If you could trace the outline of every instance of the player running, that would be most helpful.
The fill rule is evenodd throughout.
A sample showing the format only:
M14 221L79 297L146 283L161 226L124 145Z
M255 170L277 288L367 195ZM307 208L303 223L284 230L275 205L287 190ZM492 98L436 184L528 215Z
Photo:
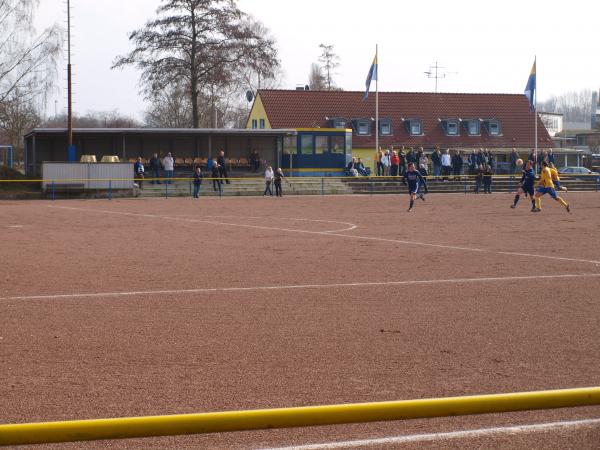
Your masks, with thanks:
M527 161L526 165L522 172L522 176L519 183L519 187L515 196L514 202L511 206L511 208L515 209L519 201L521 195L530 196L532 207L531 212L536 208L534 197L535 174L533 170L531 161Z
M558 201L570 214L570 207L568 203L564 201L561 197L557 196L554 186L550 169L547 162L543 160L542 167L541 176L537 186L537 191L534 197L536 205L536 208L531 211L534 212L541 212L541 197L547 193L555 200Z
M426 194L428 191L426 180L417 169L416 171L415 164L411 162L408 164L407 171L403 178L403 183L408 186L410 197L410 202L408 212L411 212L414 204L414 201L417 197L424 201L425 201L424 193L419 191L422 185Z
M567 188L566 187L561 185L560 178L557 170L554 164L550 162L549 165L548 163L550 169L553 183L555 187L555 190L561 190L567 192Z

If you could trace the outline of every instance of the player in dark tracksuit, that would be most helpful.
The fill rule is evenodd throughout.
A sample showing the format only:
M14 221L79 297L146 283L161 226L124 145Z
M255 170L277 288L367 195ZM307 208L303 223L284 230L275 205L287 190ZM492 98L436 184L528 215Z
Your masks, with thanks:
M415 164L411 162L408 165L407 171L403 178L403 183L408 186L410 197L410 204L408 211L412 211L414 200L418 197L425 201L424 193L419 191L422 185L426 194L428 190L427 185L425 179L417 169L416 171Z
M535 208L534 191L535 178L535 174L532 167L532 161L528 160L526 164L525 168L522 172L523 174L521 179L519 183L519 187L515 196L513 205L511 205L511 208L515 209L519 201L521 195L529 195L532 203L532 212Z

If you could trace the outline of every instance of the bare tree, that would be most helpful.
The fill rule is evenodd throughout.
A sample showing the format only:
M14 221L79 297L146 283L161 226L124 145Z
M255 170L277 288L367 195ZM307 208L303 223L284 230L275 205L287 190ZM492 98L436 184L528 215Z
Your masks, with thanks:
M40 0L0 0L0 103L16 92L21 96L33 97L45 93L52 87L56 77L56 63L61 51L62 30L57 25L47 28L41 34L36 34L32 25L35 9Z
M23 135L28 131L36 127L40 122L40 118L36 107L33 100L26 95L21 95L18 89L14 89L11 93L0 102L0 137L4 144L12 145L14 150L14 157L15 161L22 161L24 157L23 148Z
M333 80L334 71L340 64L340 59L338 55L334 53L333 48L335 47L332 45L319 44L322 51L321 55L319 58L319 62L322 63L322 67L325 73L324 73L327 90L331 90L335 88L335 84Z
M185 87L179 84L175 84L170 86L165 90L158 93L152 97L150 105L145 114L145 122L147 126L159 128L188 128L192 120L190 99Z
M571 91L557 96L553 96L538 105L538 109L542 111L562 113L566 122L584 122L588 123L591 121L592 107L592 93L590 89L584 89L579 91Z
M133 32L128 36L135 48L127 55L116 59L113 68L134 65L142 71L141 83L146 97L150 98L169 86L184 82L189 95L192 112L191 126L200 127L200 101L204 99L201 93L210 93L212 110L216 110L215 91L235 83L240 71L248 67L257 68L264 74L271 74L279 65L274 40L260 31L264 28L237 7L235 0L163 0L157 11L158 18L148 22L144 28Z
M312 63L309 74L309 86L311 90L316 91L326 90L326 79L323 73L323 69L316 63Z
M75 127L80 128L132 128L141 127L142 125L138 120L120 113L116 110L110 111L89 111L83 116L73 116L73 123ZM50 128L67 128L67 117L65 113L51 118L42 123L42 126Z

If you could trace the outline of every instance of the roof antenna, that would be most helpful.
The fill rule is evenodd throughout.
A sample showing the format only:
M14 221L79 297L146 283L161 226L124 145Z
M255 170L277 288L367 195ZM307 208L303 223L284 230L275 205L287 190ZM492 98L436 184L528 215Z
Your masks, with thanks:
M435 64L428 69L430 70L423 73L426 74L428 78L435 78L435 93L439 92L438 91L438 79L446 78L447 75L453 74L457 74L459 72L441 72L438 70L446 68L438 65L438 61L435 61Z

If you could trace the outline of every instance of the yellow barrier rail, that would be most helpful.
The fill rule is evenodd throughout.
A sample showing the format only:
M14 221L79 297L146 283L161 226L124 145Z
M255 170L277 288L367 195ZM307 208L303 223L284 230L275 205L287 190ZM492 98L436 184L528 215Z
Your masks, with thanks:
M356 177L352 176L327 176L323 177L309 176L286 176L284 180L337 180L352 180L358 182L389 182L402 181L403 176L372 176L367 177L363 176ZM45 179L0 179L0 183L28 183L75 182L127 181L136 182L140 179L132 177L133 178L67 178ZM434 181L446 178L453 182L462 182L476 179L478 175L471 175L464 174L460 175L437 176L431 175L424 176L425 179ZM561 181L586 180L594 181L600 178L600 176L595 174L561 174ZM215 178L207 177L203 177L202 180L218 180L243 181L264 180L264 176L258 177L233 177L232 176ZM154 181L194 181L193 175L189 177L167 178L145 178L141 179L142 182ZM495 174L491 177L495 180L500 180L505 179L517 182L521 174L509 175L511 174Z
M16 445L131 438L241 431L279 428L414 419L531 410L600 405L600 387L583 388L515 393L368 403L222 412L157 416L100 419L57 422L0 425L0 445Z

